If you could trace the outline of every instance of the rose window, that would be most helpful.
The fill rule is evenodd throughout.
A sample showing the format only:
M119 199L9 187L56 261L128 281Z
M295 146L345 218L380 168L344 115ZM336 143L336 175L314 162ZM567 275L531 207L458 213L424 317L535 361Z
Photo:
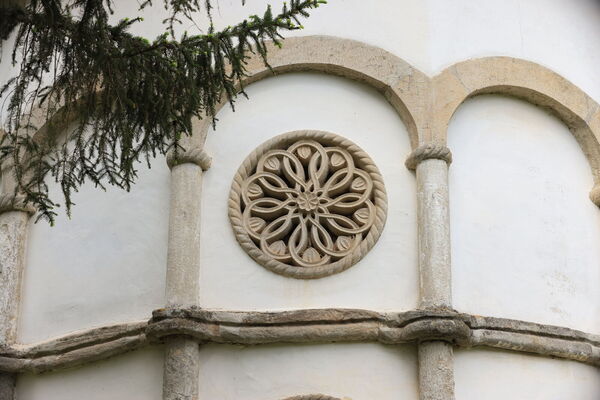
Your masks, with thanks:
M373 246L380 235L386 218L387 200L382 178L377 168L365 152L348 140L330 133L315 131L298 131L275 137L257 148L243 163L234 179L229 202L229 214L238 242L260 264L277 273L296 278L317 278L343 271L360 260Z

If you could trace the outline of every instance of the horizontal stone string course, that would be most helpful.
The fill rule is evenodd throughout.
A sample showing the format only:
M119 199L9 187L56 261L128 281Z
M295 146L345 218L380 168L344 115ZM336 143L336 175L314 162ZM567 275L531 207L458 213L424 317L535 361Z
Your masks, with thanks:
M17 373L29 372L32 373L39 373L80 366L96 361L102 360L146 346L148 343L144 333L132 336L124 337L107 342L94 344L81 348L59 354L30 358L16 358L0 355L0 371L6 372Z
M6 349L0 349L0 371L9 372L30 372L37 373L73 367L104 359L146 346L148 342L145 333L148 323L145 321L96 328L71 334L62 337L37 344L29 345L15 345Z
M212 311L194 308L190 309L163 309L155 311L150 322L138 322L91 329L37 344L12 346L0 349L0 372L13 373L33 372L37 373L79 366L137 349L173 336L186 336L201 343L220 343L253 345L279 343L370 342L386 344L415 343L434 340L447 342L465 348L481 346L562 358L600 366L600 336L566 328L507 319L477 316L449 311L426 311L418 310L395 313L381 313L365 310L343 309L328 309L275 312L242 312Z

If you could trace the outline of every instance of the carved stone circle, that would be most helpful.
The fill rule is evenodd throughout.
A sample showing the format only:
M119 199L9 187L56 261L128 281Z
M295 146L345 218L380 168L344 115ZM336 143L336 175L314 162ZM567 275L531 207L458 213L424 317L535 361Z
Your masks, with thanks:
M367 154L351 141L331 133L319 131L295 131L278 136L266 142L253 151L245 160L234 177L229 199L229 215L237 240L245 251L256 261L273 272L290 277L304 279L320 278L344 271L364 257L377 241L385 224L387 209L387 198L381 173Z

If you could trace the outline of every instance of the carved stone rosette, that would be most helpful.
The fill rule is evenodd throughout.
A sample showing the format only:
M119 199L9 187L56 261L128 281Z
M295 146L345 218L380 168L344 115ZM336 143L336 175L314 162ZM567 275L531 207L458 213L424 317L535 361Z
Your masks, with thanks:
M278 136L261 145L247 157L234 177L229 199L229 216L238 242L251 257L271 271L289 277L305 279L319 278L343 271L359 261L374 245L381 234L387 214L387 198L382 177L374 163L366 153L352 142L335 134L318 131L295 131Z

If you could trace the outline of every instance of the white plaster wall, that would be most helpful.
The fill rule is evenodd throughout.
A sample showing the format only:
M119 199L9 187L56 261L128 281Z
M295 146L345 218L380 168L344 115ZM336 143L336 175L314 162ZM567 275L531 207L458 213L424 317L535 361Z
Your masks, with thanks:
M522 354L481 350L459 350L455 353L455 382L456 398L462 400L504 400L508 399L529 400L596 400L600 391L600 369L577 362L555 359L551 359Z
M304 29L287 32L284 36L328 35L357 40L377 46L401 56L418 68L426 71L429 65L428 42L428 0L379 0L366 3L361 0L331 0L328 4L312 11L310 19L301 19ZM215 27L220 28L235 24L253 14L262 16L268 4L272 5L273 14L281 11L284 0L259 0L247 1L245 6L241 7L241 0L218 0L213 13ZM144 11L144 21L135 27L135 32L142 35L149 35L153 38L164 31L159 26L164 14L162 1L157 1L153 9ZM137 15L137 2L124 1L118 4L118 15ZM185 21L178 31L198 32L198 27L202 28L206 26L206 17L202 14L198 16L198 26Z
M247 309L270 309L332 307L350 307L380 309L407 309L416 307L418 295L418 276L416 256L416 208L415 177L402 165L410 150L408 133L396 113L380 94L364 86L344 79L317 74L302 73L278 76L255 84L247 89L251 101L240 101L233 113L228 107L220 113L216 132L210 132L205 149L213 156L213 167L205 174L202 211L200 297L201 306L211 308ZM343 273L316 280L299 280L279 276L267 270L252 260L236 242L227 216L227 201L233 176L245 158L259 145L278 134L300 129L315 129L333 132L352 140L369 154L381 171L387 188L389 199L388 219L382 235L377 244L363 260Z
M459 108L450 125L448 141L455 158L450 170L450 191L454 306L460 311L569 326L588 331L600 332L600 245L600 210L587 198L593 182L589 165L573 136L562 122L538 108L518 100L497 96L481 96L469 100Z
M24 374L18 377L17 384L18 400L79 400L83 399L90 400L158 400L162 399L163 350L161 346L156 346L120 356L80 368L39 375Z
M168 224L169 172L164 159L155 159L150 170L141 164L139 180L129 193L111 187L104 192L88 184L75 194L72 220L67 219L62 210L53 228L43 221L31 225L24 277L19 340L24 343L37 341L89 327L150 318L151 310L164 306L164 289ZM53 185L51 193L61 199L58 185Z
M428 0L429 52L429 68L424 70L430 75L461 60L496 55L507 55L533 61L550 68L579 86L597 101L600 101L600 76L596 72L600 63L600 13L600 3L596 0L451 0Z
M200 379L200 398L205 399L234 400L279 400L290 396L320 393L345 399L360 400L395 400L400 398L404 400L418 400L416 360L416 349L412 346L383 346L376 344L324 344L322 345L270 346L250 347L215 345L201 346Z
M330 35L357 40L382 48L395 54L427 74L432 76L454 63L471 58L499 55L518 57L537 62L554 70L581 87L600 102L600 76L596 73L600 59L600 30L600 3L595 0L452 0L381 0L366 2L359 0L331 0L328 4L314 11L309 19L302 21L305 29L288 33L287 36L308 35ZM272 4L274 11L280 10L283 0L255 0L242 7L239 0L220 0L214 15L217 28L233 24L253 13L262 14L267 4ZM145 21L135 31L152 37L162 31L158 25L163 18L161 1L155 8L144 13ZM125 15L135 15L137 6L136 2L120 2L118 10ZM192 31L197 28L187 22L180 29Z

